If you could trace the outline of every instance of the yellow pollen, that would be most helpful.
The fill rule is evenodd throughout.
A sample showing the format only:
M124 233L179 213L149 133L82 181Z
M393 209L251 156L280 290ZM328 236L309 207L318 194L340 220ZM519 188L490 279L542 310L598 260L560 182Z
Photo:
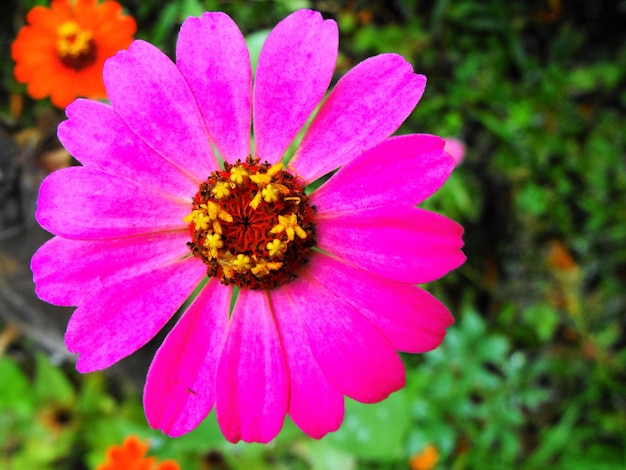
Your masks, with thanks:
M243 167L237 166L233 166L230 171L230 181L237 184L242 184L247 177L248 177L248 173Z
M251 271L255 276L260 277L270 274L270 271L278 270L282 266L283 262L269 262L264 259L260 259L262 260L258 260L255 266L251 268Z
M62 57L78 57L88 52L91 48L92 32L83 30L75 21L66 21L57 28L57 50Z
M208 229L209 225L210 219L206 212L202 210L193 210L191 214L189 214L184 218L184 222L188 224L192 222L194 223L195 229L199 231Z
M219 233L214 233L207 236L204 243L205 247L209 248L209 251L211 258L218 258L218 249L223 248L224 244Z
M199 209L192 210L192 213L184 217L184 222L188 224L193 222L196 231L204 231L209 229L209 224L210 222L214 233L221 234L222 230L218 220L222 220L228 222L232 222L232 216L218 205L210 201L206 204L201 204Z
M215 203L211 201L208 201L207 204L203 204L199 207L207 209L208 216L212 223L213 232L220 234L222 233L222 229L219 223L218 219L228 222L232 222L233 219L231 215Z
M250 256L243 254L237 254L236 259L232 262L233 266L236 271L242 273L250 270L251 266L251 260Z
M258 191L255 195L253 199L250 201L249 206L256 210L261 201L262 197L262 195L261 191Z
M233 264L235 257L228 251L220 255L217 261L222 268L225 277L229 279L233 277L235 272L233 268Z
M279 256L286 250L286 244L284 243L279 239L274 239L266 245L266 247L270 256L270 257Z
M264 190L270 185L272 178L282 171L283 166L282 163L277 163L269 168L266 173L258 173L248 176L260 189L255 195L253 199L250 201L249 206L256 210L261 201L261 197L268 202L274 202L278 199L278 195L273 193L276 190L282 192L282 190L278 187L283 185L278 185L273 189L267 191L263 194Z
M266 173L259 173L249 176L252 181L259 187L263 187L270 183L272 178L273 177L282 171L283 166L282 163L277 163L268 169Z
M266 185L261 191L261 194L266 203L271 203L275 202L279 200L279 192L278 188L274 185L270 184Z
M212 194L214 194L217 199L221 199L222 198L227 197L231 194L230 185L226 182L218 182L212 190Z
M306 232L299 226L296 214L292 212L288 217L286 216L279 215L278 218L279 223L270 230L270 232L276 234L280 233L285 232L289 241L294 241L294 235L298 235L299 238L304 239L307 237Z
M232 222L233 220L232 216L218 205L209 200L207 204L203 204L199 207L206 208L209 217L211 221L216 221L220 219L226 222Z

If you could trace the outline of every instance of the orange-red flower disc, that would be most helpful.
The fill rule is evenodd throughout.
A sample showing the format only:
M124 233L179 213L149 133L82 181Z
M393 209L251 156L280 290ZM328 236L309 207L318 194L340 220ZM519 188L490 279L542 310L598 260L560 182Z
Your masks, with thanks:
M35 99L42 99L50 95L53 104L62 109L77 97L106 98L106 93L102 77L103 62L121 49L126 49L132 41L137 26L133 18L123 14L121 5L116 2L108 0L100 3L96 0L53 0L49 8L37 6L28 12L26 19L28 24L22 28L12 46L12 57L16 63L14 71L16 81L27 84L27 93Z

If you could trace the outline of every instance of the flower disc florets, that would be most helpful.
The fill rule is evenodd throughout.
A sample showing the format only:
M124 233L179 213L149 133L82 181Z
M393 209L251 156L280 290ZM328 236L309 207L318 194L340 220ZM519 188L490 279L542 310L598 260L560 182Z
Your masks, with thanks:
M193 201L191 213L185 217L185 222L189 224L192 241L188 243L192 253L208 265L208 275L220 278L223 284L234 284L252 289L267 289L277 287L295 279L297 270L308 261L308 254L315 241L314 207L310 206L303 189L303 182L283 168L282 164L259 163L258 159L248 158L245 163L238 161L233 165L225 163L224 170L214 171L201 186Z
M92 36L92 33L87 30L81 28L79 24L74 21L67 21L57 28L57 50L59 58L64 65L77 71L84 69L96 61L97 55L96 44Z

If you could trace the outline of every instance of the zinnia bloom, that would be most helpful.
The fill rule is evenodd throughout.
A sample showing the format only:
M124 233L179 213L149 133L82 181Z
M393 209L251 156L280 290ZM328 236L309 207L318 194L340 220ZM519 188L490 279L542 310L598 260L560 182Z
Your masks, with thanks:
M93 98L106 98L106 92L102 76L102 71L105 60L115 54L118 50L127 48L132 41L136 28L136 24L133 18L122 14L122 7L116 2L107 0L101 3L96 0L52 0L50 7L36 6L28 12L26 19L28 24L22 28L12 46L12 57L16 63L14 72L17 82L26 83L28 95L36 99L42 99L50 95L53 104L62 109L78 96Z
M411 470L433 470L436 466L439 460L439 453L436 447L431 444L427 444L422 451L412 456L409 463Z
M149 443L140 440L137 436L132 435L125 438L121 446L113 445L108 448L106 452L106 461L96 467L96 470L180 470L178 463L173 460L166 460L159 463L155 457L146 457L149 447Z
M399 55L382 54L361 62L343 77L324 100L338 54L337 24L310 10L301 10L280 21L263 45L252 87L250 59L242 33L224 13L208 13L185 20L178 38L175 63L152 45L139 40L106 62L103 75L111 105L85 100L73 102L57 132L64 146L85 166L62 169L49 175L41 185L37 217L43 227L56 235L35 254L32 264L39 297L59 305L78 306L69 323L65 339L69 350L78 354L77 369L83 373L108 367L146 344L176 314L177 321L152 361L144 391L144 406L149 424L174 437L190 431L215 407L218 422L227 439L268 442L280 431L286 412L303 431L316 438L338 428L343 418L343 395L362 402L377 402L405 385L404 366L396 350L417 353L437 347L453 319L444 305L416 285L439 278L463 262L461 226L444 217L414 206L441 187L454 167L454 160L443 151L444 139L422 134L389 137L409 115L421 97L427 80ZM320 106L287 165L288 149L316 107ZM306 186L338 170L312 193Z

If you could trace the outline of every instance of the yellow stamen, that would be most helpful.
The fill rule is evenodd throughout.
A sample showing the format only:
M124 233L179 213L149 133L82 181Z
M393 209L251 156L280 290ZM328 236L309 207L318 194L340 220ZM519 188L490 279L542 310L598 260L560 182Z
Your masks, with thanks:
M221 226L217 220L212 222L213 233L220 234L221 236L222 232L223 234Z
M220 219L226 222L232 222L233 220L232 216L218 205L210 200L207 204L203 204L199 207L206 208L209 218L214 221Z
M227 197L231 194L230 185L226 182L218 182L212 190L212 194L214 194L217 199L221 199Z
M282 194L282 195L289 194L289 189L285 186L281 184L269 183L258 192L255 195L253 199L249 204L253 209L257 209L258 206L261 200L261 198L268 203L272 203L280 200L279 195ZM286 200L288 198L283 198Z
M235 271L233 268L233 264L235 257L228 251L223 254L217 260L221 267L224 275L227 279L231 279L234 275Z
M221 227L218 220L222 220L228 222L232 222L233 220L232 216L218 205L215 203L210 201L206 204L201 204L199 209L192 210L192 213L184 217L184 222L188 224L193 222L196 231L203 231L208 230L210 222L214 232L220 234L222 233Z
M273 177L282 171L283 166L282 163L277 163L269 168L266 173L257 173L253 175L249 175L249 178L261 189L255 195L253 199L250 201L249 206L256 210L257 209L262 197L267 202L275 202L278 198L276 194L276 199L274 199L273 189L268 191L264 195L263 192L270 184ZM278 186L283 186L277 184L275 189L282 192Z
M304 239L307 237L306 232L299 226L296 214L292 213L288 217L280 215L279 214L278 219L279 223L270 230L270 232L275 234L285 232L289 241L294 241L294 235L298 235L299 238Z
M196 231L200 231L208 229L209 225L210 219L204 210L193 210L191 213L184 217L184 222L188 224L194 222L194 227Z
M285 243L284 243L279 239L274 239L266 245L266 247L270 256L270 257L279 256L283 254L287 247Z
M268 169L266 173L259 173L249 176L252 181L260 187L264 187L271 182L271 178L276 175L281 171L283 167L282 163L277 163Z
M223 247L224 244L219 233L215 233L213 234L209 234L206 238L204 244L205 247L209 248L210 258L218 258L218 249Z
M231 173L230 177L230 181L231 181L237 184L242 184L244 180L248 177L248 173L243 167L237 166L235 166L231 168L230 173Z
M278 201L279 197L279 192L278 188L274 185L270 184L266 185L261 191L262 196L266 203L272 203Z
M249 206L256 210L261 201L262 196L261 191L258 191L255 195L253 199L250 201Z
M250 256L242 254L237 254L236 258L233 262L233 266L236 271L242 273L248 271L251 267L251 260Z
M258 277L262 277L269 274L271 270L272 271L277 270L282 266L283 262L269 262L264 259L260 259L254 267L251 268L251 272Z
M57 50L62 57L77 57L88 52L91 49L92 33L84 30L75 21L66 21L57 28Z

